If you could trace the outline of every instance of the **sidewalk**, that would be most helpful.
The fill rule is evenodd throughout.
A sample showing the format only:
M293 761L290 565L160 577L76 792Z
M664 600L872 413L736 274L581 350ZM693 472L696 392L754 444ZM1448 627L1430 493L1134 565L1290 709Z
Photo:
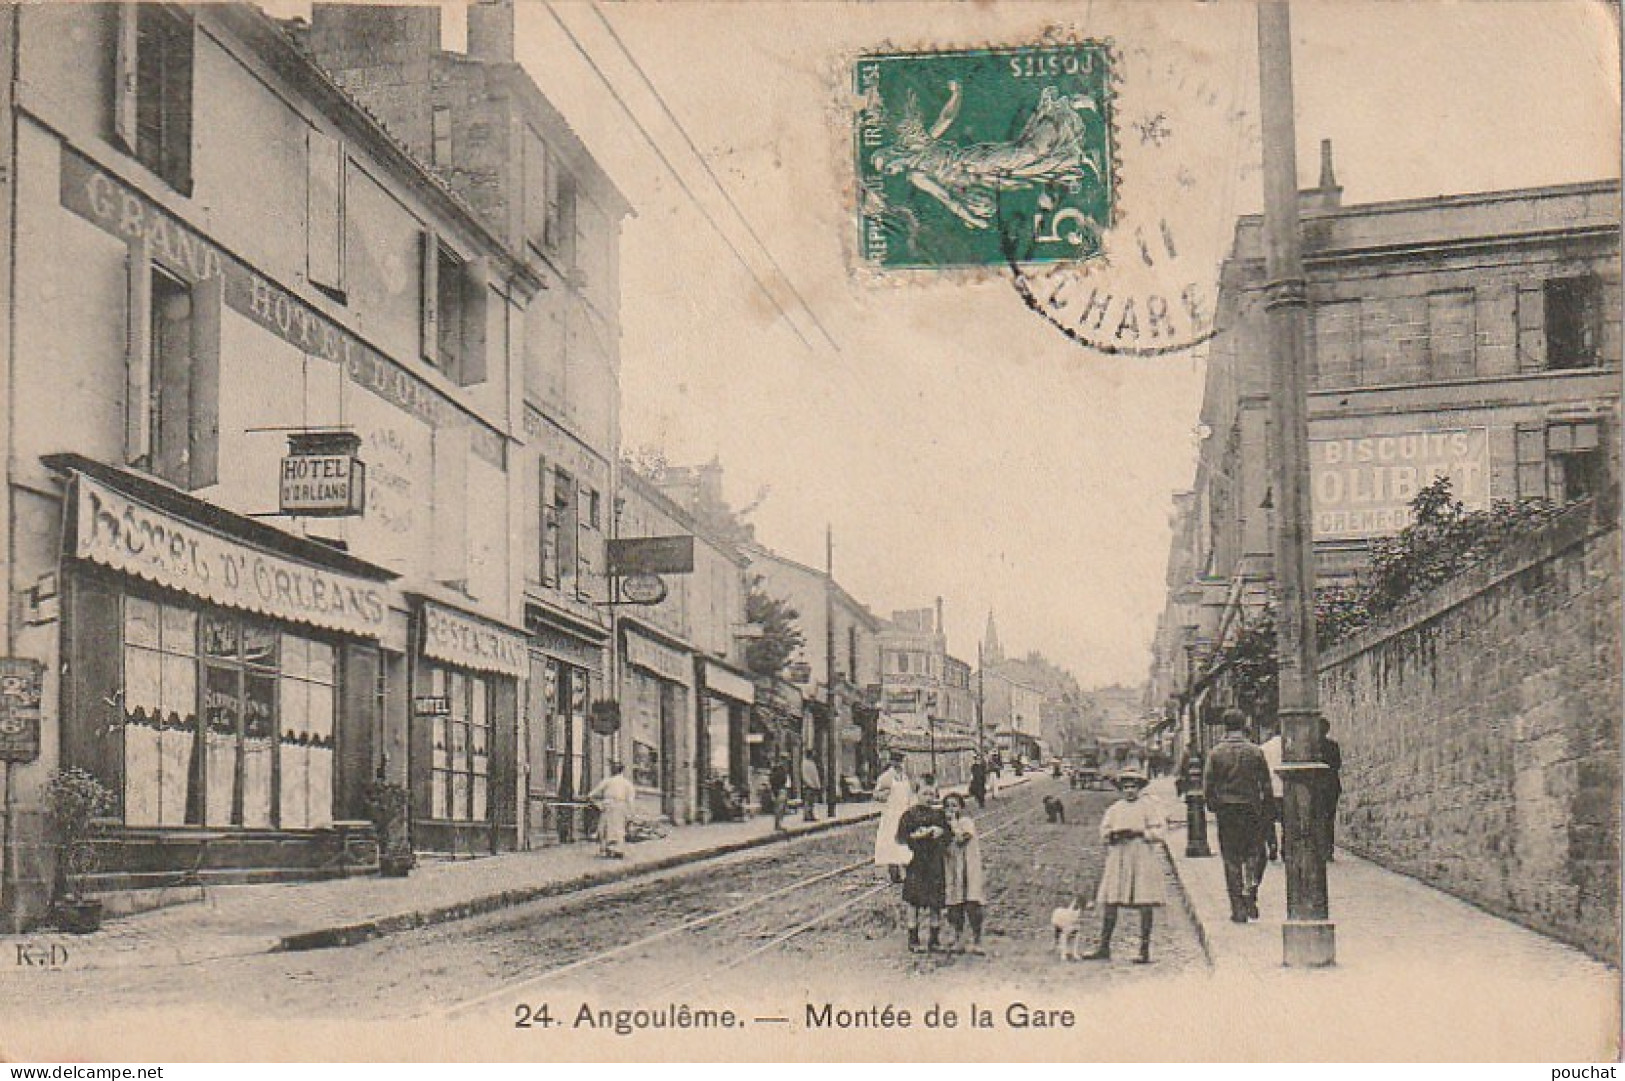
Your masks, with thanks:
M1620 972L1552 939L1492 915L1422 883L1340 850L1328 869L1329 908L1336 930L1337 965L1320 971L1283 967L1281 926L1285 918L1285 873L1280 861L1268 864L1258 898L1261 919L1248 924L1231 923L1213 819L1208 819L1212 858L1185 858L1184 802L1175 795L1172 778L1159 778L1149 789L1169 813L1168 847L1177 876L1210 953L1216 980L1239 993L1238 1001L1279 1003L1279 1009L1256 1013L1276 1020L1258 1033L1258 1054L1280 1058L1369 1058L1378 1047L1383 1057L1558 1061L1613 1059L1618 1055Z
M867 802L839 804L836 820L828 820L822 807L817 823L805 823L797 812L785 818L786 832L775 834L771 816L758 815L741 822L676 827L665 837L626 846L625 860L599 860L595 843L580 842L475 859L423 861L407 878L362 877L311 882L209 887L202 902L167 907L107 921L100 932L87 936L63 935L50 930L19 936L0 936L0 956L10 957L14 944L56 942L69 949L75 969L143 966L167 963L192 963L267 952L349 945L383 934L470 917L546 897L604 884L879 817L879 805Z

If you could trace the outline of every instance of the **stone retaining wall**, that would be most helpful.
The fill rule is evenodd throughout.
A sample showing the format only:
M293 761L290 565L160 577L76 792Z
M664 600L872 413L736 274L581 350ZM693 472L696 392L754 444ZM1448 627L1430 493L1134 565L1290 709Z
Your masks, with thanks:
M1321 659L1321 706L1344 750L1344 794L1339 813L1339 843L1380 863L1617 964L1620 958L1621 537L1618 522L1603 523L1584 505L1328 652Z

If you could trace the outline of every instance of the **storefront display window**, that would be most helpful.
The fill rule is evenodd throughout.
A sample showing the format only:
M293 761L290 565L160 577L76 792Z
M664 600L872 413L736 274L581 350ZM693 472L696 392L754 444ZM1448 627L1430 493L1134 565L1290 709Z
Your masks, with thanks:
M491 734L490 689L487 679L456 670L433 666L428 671L430 694L448 699L450 712L436 719L432 763L431 816L448 821L484 821L488 816Z
M330 825L332 817L335 681L334 649L331 645L277 630L273 625L216 609L194 610L137 596L123 599L123 654L125 714L125 822L130 825L196 825L299 829Z

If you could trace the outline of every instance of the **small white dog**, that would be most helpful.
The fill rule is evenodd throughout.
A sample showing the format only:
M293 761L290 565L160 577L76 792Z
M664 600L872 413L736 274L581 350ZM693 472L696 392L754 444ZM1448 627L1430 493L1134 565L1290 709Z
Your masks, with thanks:
M1053 909L1051 920L1058 958L1064 961L1076 960L1080 955L1080 942L1083 930L1082 915L1085 907L1080 899L1075 898L1070 906Z

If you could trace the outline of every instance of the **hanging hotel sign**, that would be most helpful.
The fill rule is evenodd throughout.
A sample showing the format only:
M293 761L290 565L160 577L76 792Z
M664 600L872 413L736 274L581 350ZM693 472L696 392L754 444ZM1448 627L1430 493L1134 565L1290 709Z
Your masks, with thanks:
M20 658L0 658L0 762L31 762L38 758L40 751L40 719L44 666L36 660Z
M1420 490L1441 475L1451 479L1451 495L1470 511L1489 507L1489 441L1486 427L1310 440L1310 454L1315 539L1353 539L1392 535L1412 522L1411 502Z
M526 639L518 634L460 613L429 601L423 601L424 656L463 668L522 678L528 674L528 647Z
M362 440L354 432L302 432L289 435L289 454L281 460L279 509L283 515L314 517L337 517L358 516L365 512L366 473L364 464L357 455Z
M378 637L384 630L388 609L386 591L377 583L266 552L186 522L119 493L81 473L76 478L74 556L227 607L355 635Z

